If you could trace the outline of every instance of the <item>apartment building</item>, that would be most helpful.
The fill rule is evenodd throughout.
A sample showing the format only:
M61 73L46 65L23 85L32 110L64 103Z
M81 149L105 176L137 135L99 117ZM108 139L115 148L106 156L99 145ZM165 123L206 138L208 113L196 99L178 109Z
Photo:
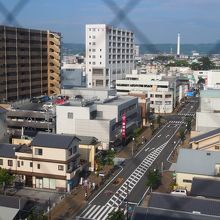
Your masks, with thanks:
M134 67L134 36L133 32L114 27L104 24L87 24L86 27L86 65L87 83L88 87L114 87L116 79L122 79L127 73L131 73L131 71Z
M116 81L116 85L117 93L120 95L124 95L129 93L130 92L143 92L147 93L148 97L149 99L150 97L150 106L151 112L160 113L170 113L173 111L173 107L175 107L176 101L176 97L174 93L176 93L176 87L174 84L175 80L173 80L173 82L169 80L163 79L161 75L149 74L138 74L134 72L133 74L127 75L126 74L126 79L118 80Z
M208 90L204 90L200 92L200 106L196 114L196 132L201 133L207 132L212 130L215 129L219 128L220 122L220 90L218 89L212 89Z
M48 133L43 133L39 132L29 145L7 144L0 144L0 168L8 169L11 173L16 175L16 181L20 181L26 186L37 188L53 189L60 190L69 190L77 183L78 179L78 173L81 169L81 166L79 164L79 155L78 151L79 139L74 136L66 135L59 135Z
M60 90L60 84L59 86L60 78L59 76L60 72L60 41L61 37L59 33L49 31L28 29L13 27L11 27L0 25L0 49L1 47L0 56L0 101L10 101L33 97L36 96L48 94L49 95L54 94L59 94Z
M84 98L80 99L76 98L71 100L67 104L56 106L56 129L58 134L64 133L68 134L72 134L86 136L91 136L97 138L101 143L99 148L105 150L109 150L109 144L113 143L117 140L121 139L122 118L123 114L126 114L126 130L127 134L132 133L134 128L138 127L140 123L139 109L138 104L138 98L126 96L120 97L114 96L100 100L99 98L87 99Z
M6 118L6 114L7 110L1 107L0 108L0 140L2 140L6 134L7 133Z

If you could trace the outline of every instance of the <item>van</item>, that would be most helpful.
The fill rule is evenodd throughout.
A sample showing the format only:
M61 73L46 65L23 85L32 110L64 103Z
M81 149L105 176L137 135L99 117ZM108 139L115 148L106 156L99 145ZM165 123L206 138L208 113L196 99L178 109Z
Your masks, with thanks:
M185 189L176 189L176 190L171 192L171 194L176 195L187 196L187 190Z

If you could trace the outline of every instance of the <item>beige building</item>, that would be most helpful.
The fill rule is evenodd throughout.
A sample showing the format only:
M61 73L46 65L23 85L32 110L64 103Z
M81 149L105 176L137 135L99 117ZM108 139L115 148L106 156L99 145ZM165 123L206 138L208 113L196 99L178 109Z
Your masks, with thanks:
M217 129L207 132L203 134L201 134L190 139L190 144L192 145L192 149L204 150L215 151L219 151L220 149L220 128L217 128Z
M39 132L29 145L9 144L0 144L0 167L8 170L12 173L16 175L16 180L23 182L25 186L37 188L53 189L60 190L65 190L69 191L78 181L78 174L82 167L79 164L79 152L78 150L79 140L77 137L69 135L59 135L48 133L41 133Z
M212 151L205 151L186 149L181 149L177 160L176 168L175 173L176 171L176 183L178 187L182 187L187 189L189 191L191 190L192 182L194 177L201 178L217 179L220 180L220 152Z
M97 152L98 148L100 144L96 138L94 137L82 136L78 136L76 137L80 139L79 145L80 161L85 162L83 161L88 162L88 167L89 171L95 171L95 156Z

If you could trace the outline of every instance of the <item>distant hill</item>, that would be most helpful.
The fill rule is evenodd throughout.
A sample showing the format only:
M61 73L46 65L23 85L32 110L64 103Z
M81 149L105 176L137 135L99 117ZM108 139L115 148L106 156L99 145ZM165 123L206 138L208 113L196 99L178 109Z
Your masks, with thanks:
M192 54L192 51L196 51L202 55L215 54L220 54L220 42L216 44L182 44L181 47L181 54L190 55ZM172 49L173 54L176 54L176 44L154 44L150 45L146 44L140 44L140 52L141 54L152 53L170 53ZM84 55L85 53L85 46L84 44L64 43L62 45L62 53L63 55L72 54L79 54Z

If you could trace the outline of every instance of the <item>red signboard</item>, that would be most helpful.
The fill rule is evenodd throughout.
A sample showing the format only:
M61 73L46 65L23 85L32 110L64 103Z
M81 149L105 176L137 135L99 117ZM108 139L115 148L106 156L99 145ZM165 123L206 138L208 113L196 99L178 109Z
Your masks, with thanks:
M125 112L122 116L122 127L121 132L122 138L124 138L125 140L126 136L126 117Z

